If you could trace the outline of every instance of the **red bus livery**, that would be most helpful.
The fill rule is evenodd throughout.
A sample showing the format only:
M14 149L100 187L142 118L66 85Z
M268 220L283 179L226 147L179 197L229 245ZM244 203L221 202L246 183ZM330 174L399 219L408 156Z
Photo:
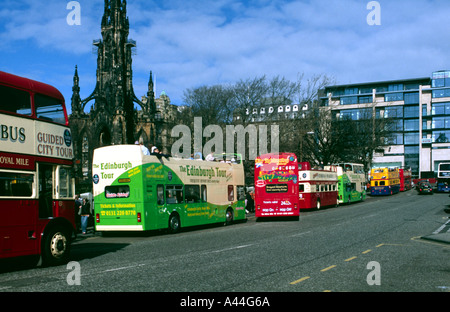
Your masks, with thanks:
M282 153L278 154L265 154L260 156L255 159L255 217L299 216L298 201L298 165L296 155L292 153Z
M70 243L75 226L73 164L73 145L63 95L55 88L46 84L0 71L0 216L0 258L7 258L32 255L41 255L44 264L59 264L68 261Z
M332 165L329 170L319 170L311 169L310 163L306 162L301 162L299 165L299 205L300 209L308 209L315 208L320 209L321 207L338 205L339 201L337 184L338 180L337 172Z
M400 191L406 191L411 189L412 187L412 174L411 169L399 169L400 183Z

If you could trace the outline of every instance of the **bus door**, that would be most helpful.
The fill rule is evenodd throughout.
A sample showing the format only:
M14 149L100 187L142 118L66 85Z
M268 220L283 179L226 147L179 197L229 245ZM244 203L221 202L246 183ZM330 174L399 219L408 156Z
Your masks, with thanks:
M161 180L157 185L156 211L156 218L159 222L159 223L156 228L163 228L167 226L167 220L168 216L167 214L167 218L162 217L167 213L167 209L165 203L165 190L164 185Z
M175 219L178 214L178 219L184 226L184 222L186 219L186 215L182 213L184 205L183 188L183 184L165 184L165 198L166 208L169 216L173 216ZM189 212L188 209L184 209L185 213L187 214Z
M53 189L54 191L53 183L54 179L53 178L53 166L46 164L38 164L38 187L39 215L39 219L47 219L53 217Z

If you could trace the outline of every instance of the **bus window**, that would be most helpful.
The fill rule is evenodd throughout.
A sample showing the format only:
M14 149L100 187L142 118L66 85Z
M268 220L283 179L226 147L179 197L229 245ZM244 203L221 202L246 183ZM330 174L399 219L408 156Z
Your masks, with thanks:
M185 202L188 203L197 203L201 202L200 195L200 186L198 185L185 185Z
M228 200L230 201L234 201L234 186L232 185L228 185Z
M16 173L4 172L0 172L0 197L31 197L33 193L33 187L34 175L32 174Z
M238 196L237 200L245 200L245 190L244 186L237 186L237 198Z
M106 198L129 198L130 196L130 189L129 185L121 185L119 186L115 185L113 186L106 186L105 189L105 194Z
M27 116L31 116L32 113L31 108L30 94L25 91L3 86L0 85L0 98L2 99L0 102L0 110L8 112L15 113Z
M164 186L160 184L158 185L157 186L157 204L159 205L163 205L164 203Z
M299 184L299 192L304 192L305 190L304 184Z
M385 186L385 181L380 181L379 185L381 186Z
M59 185L59 194L58 198L73 198L74 194L73 195L72 173L70 169L70 167L60 167L58 171Z
M183 186L181 185L167 185L166 188L166 203L169 204L178 203L182 203L183 201Z
M57 123L64 124L65 126L66 122L63 105L59 100L49 97L38 94L35 94L34 100L35 104L36 114L37 118L50 121Z
M201 197L202 202L207 202L207 186L205 185L201 185L201 193L202 199Z

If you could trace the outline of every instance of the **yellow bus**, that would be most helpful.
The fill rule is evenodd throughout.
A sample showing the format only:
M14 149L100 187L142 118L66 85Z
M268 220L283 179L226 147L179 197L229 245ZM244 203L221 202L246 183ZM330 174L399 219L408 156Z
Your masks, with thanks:
M371 188L371 195L391 195L400 192L400 177L398 168L373 168L370 173L371 185L370 190Z

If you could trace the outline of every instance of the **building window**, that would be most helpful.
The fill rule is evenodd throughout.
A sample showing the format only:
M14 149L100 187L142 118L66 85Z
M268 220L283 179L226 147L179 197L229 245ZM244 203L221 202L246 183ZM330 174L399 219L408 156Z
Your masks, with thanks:
M450 97L450 89L439 89L437 90L433 90L432 93L432 97L435 98Z
M386 107L385 110L384 114L384 118L403 118L403 107L401 106L393 106L389 107Z
M403 99L403 93L399 93L401 92L397 93L390 93L385 95L385 102L400 101L404 100Z
M360 104L367 103L372 103L372 96L360 96L358 101L359 101Z
M405 104L419 104L419 94L418 92L415 92L411 93L406 93L404 94L404 98Z
M419 106L405 106L404 109L404 118L418 118L419 116Z
M385 140L385 144L388 145L403 145L403 134L401 133L393 133L386 139Z
M432 107L432 115L450 115L450 103L440 103L436 104L433 104Z
M419 120L417 119L413 119L411 120L404 120L404 131L418 131L419 129Z
M412 145L416 145L419 144L419 133L417 132L413 132L415 133L405 133L404 136L404 144Z
M354 109L344 110L340 111L340 119L356 120L369 119L371 118L371 113L372 109L370 108L365 108L363 109Z
M389 92L396 91L402 91L403 89L403 84L392 84L388 85L388 90Z
M450 117L436 117L432 119L432 129L450 129Z
M432 142L435 143L446 143L450 142L450 131L433 131L432 136Z
M345 95L351 95L358 94L359 90L358 92L358 88L346 88L344 92Z
M343 105L357 104L358 102L358 97L356 96L352 96L350 97L342 97L340 100L340 104Z
M437 71L439 72L434 72L432 75L432 86L433 88L438 87L449 87L450 85L450 71Z

